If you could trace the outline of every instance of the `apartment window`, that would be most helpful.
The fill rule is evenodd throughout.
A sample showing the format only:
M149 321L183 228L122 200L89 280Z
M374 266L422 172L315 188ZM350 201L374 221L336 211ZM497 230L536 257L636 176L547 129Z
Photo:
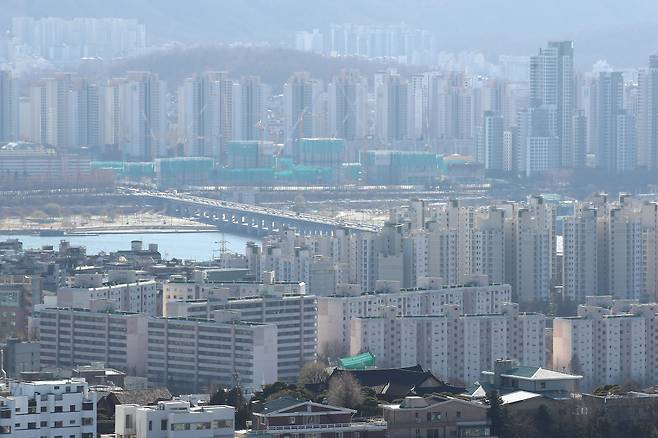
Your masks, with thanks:
M233 426L233 420L213 420L212 425L213 428L232 428ZM262 416L260 420L263 420Z
M82 420L82 424L83 426L88 425L92 425L94 420L92 417L83 417Z
M148 425L148 430L151 431L152 431L152 422L150 419Z
M55 406L54 411L55 413L59 413L63 412L63 407L61 406Z
M63 426L63 421L55 421L53 425L54 428L62 428Z
M44 428L47 427L48 427L48 422L46 421L41 421L40 423L40 427Z
M36 422L30 422L29 424L28 422L28 427L26 428L31 429L36 429Z
M47 406L41 406L40 411L43 413L47 412Z
M89 410L93 410L93 403L91 402L83 402L82 406L82 410L89 411Z
M0 434L11 434L11 426L0 426Z
M76 406L74 405L70 405L70 412L75 412L76 410Z
M167 425L168 420L167 419L163 419L162 421L161 419L161 430L167 430L167 429L168 423Z
M461 411L456 411L456 418L461 418Z
M289 417L289 424L295 424L295 417Z

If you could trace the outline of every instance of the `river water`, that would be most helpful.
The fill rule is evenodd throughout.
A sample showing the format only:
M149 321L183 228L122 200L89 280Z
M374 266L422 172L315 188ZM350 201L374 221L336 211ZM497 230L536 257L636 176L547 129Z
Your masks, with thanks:
M202 261L209 260L219 255L220 241L225 241L226 250L244 254L246 242L251 241L259 242L258 238L218 232L195 232L193 233L139 233L105 234L90 236L50 236L28 235L6 235L0 234L0 242L9 239L18 239L23 242L24 248L40 248L45 245L58 246L61 240L66 240L75 245L81 245L87 247L87 254L95 254L99 252L110 252L122 249L130 249L131 240L141 240L145 249L151 243L158 244L159 250L165 259L175 258Z

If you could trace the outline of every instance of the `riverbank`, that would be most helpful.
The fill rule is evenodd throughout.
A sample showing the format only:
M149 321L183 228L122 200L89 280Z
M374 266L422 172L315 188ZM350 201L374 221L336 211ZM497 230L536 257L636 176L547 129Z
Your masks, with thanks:
M72 235L52 236L17 234L7 235L0 232L0 242L9 239L17 239L21 241L25 249L37 249L46 246L52 246L57 248L61 240L65 240L74 245L84 246L89 254L96 254L100 252L108 253L123 249L130 249L131 240L141 240L146 248L150 244L157 244L160 252L165 259L177 258L186 260L209 261L219 256L223 246L229 251L244 254L247 241L258 241L252 237L220 232L215 230L207 231L178 233L174 232L153 232L149 230L142 233L114 233L90 235Z
M113 234L139 234L212 232L218 229L214 226L200 223L187 219L171 217L153 213L144 214L105 216L70 216L55 218L32 218L12 217L0 218L0 234L7 235L88 235Z

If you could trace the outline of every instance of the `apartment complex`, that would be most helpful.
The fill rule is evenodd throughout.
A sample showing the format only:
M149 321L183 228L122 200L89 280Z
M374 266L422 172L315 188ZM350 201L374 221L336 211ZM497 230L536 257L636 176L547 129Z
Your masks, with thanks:
M381 315L381 308L392 307L397 308L397 315L404 316L443 315L446 305L456 305L463 314L480 314L501 313L504 304L512 300L510 285L458 286L435 286L424 289L416 289L384 291L378 293L349 296L318 297L318 352L323 355L334 354L345 354L350 350L351 320L355 318L377 317Z
M461 314L459 306L448 304L443 315L423 316L398 316L398 309L394 307L384 308L380 317L365 317L351 319L351 355L367 351L376 356L378 366L386 368L408 367L419 364L441 378L457 384L469 385L479 378L481 370L492 368L496 360L502 358L513 358L530 366L544 366L545 352L544 332L546 324L544 315L535 313L519 313L517 304L505 303L500 313L482 314Z
M275 325L244 322L229 318L215 320L202 318L158 318L136 313L96 312L88 310L47 308L40 311L37 319L41 340L41 367L63 367L70 368L95 362L103 362L109 366L138 376L147 377L152 384L198 390L219 383L230 387L238 383L247 391L255 390L265 383L277 381L277 369L268 365L277 362L277 331Z
M588 297L588 303L578 307L578 317L555 318L553 326L553 368L560 371L567 371L584 376L583 386L590 389L602 385L635 382L639 384L652 384L658 376L656 372L658 364L658 349L654 344L653 339L658 328L658 304L639 304L633 300L615 300L609 297Z
M92 438L96 436L96 405L97 397L95 392L89 390L87 383L82 379L69 379L65 380L29 382L11 382L9 388L9 395L0 397L0 434L18 438L47 437Z
M123 284L99 283L90 287L60 287L57 291L57 307L83 308L87 309L92 307L94 301L98 302L103 301L109 303L118 311L147 314L153 316L157 316L159 312L157 301L157 283L151 280Z

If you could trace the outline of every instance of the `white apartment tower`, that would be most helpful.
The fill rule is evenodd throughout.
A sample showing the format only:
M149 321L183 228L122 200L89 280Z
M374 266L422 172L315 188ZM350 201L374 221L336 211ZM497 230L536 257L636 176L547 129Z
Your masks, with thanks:
M572 139L572 127L574 111L574 90L573 41L563 41L559 42L549 42L547 47L540 49L539 54L530 58L530 107L543 107L555 113L555 135L559 140L558 149L559 167L568 168L574 168L581 159L575 155Z
M658 309L655 304L637 304L637 301L627 300L614 301L611 297L590 297L587 304L579 306L577 317L555 319L553 331L553 368L560 371L566 370L583 375L585 387L589 390L602 385L615 384L619 382L635 382L641 385L654 383L656 376L656 360L657 348L654 344L653 339L658 322L656 316Z
M286 143L290 145L301 138L310 138L325 137L325 131L326 119L324 86L321 80L311 78L309 73L302 72L293 74L284 85L285 136Z
M368 80L355 71L344 71L334 77L328 87L328 132L329 136L350 141L365 138L368 133L367 107L368 103Z
M254 141L258 140L262 141L266 139L267 120L266 107L266 101L268 93L268 87L262 83L258 76L245 76L240 79L239 83L235 84L233 89L234 119L234 131L233 140Z
M178 132L179 140L184 146L186 156L219 157L221 131L219 111L220 107L220 93L219 74L214 72L207 72L185 80L178 93Z
M599 294L598 271L599 258L598 249L598 210L584 206L578 206L573 216L569 216L564 219L563 242L563 292L565 298L579 303L584 302L585 297Z
M121 116L120 139L124 157L135 160L150 161L158 157L164 156L166 152L166 104L165 93L166 87L156 74L145 72L129 72L126 79L122 85L122 91L118 110Z

